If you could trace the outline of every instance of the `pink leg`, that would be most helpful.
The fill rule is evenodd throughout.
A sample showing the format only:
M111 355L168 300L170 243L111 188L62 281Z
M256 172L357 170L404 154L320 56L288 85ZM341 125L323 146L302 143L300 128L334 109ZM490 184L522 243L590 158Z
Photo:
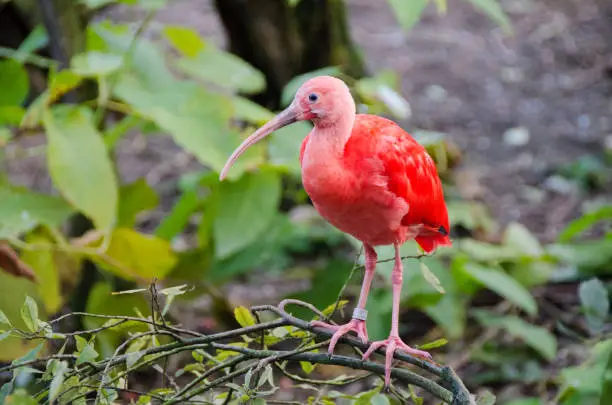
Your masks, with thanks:
M393 293L393 302L391 332L388 338L381 341L373 342L364 354L363 359L367 359L374 351L383 346L387 346L386 352L385 371L385 386L388 386L390 382L390 374L393 357L394 352L399 349L409 354L424 358L431 359L431 355L427 352L411 348L400 339L398 331L399 317L399 307L402 283L402 277L403 267L400 255L400 246L395 244L395 264L392 275Z
M368 342L367 330L364 320L354 318L345 325L338 326L320 321L312 321L311 326L322 327L334 330L335 332L332 337L327 351L332 354L339 339L350 331L356 332L358 336L364 343ZM365 308L371 285L375 272L375 268L377 259L377 255L375 251L371 246L364 244L365 256L365 274L359 299L357 306L357 310L365 310Z

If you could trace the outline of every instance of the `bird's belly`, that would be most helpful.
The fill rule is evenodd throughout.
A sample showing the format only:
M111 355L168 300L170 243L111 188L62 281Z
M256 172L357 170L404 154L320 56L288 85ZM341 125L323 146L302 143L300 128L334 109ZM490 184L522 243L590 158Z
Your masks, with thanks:
M406 240L410 233L408 228L400 225L402 215L398 215L398 209L394 206L386 206L375 200L362 196L357 198L337 200L314 194L310 196L313 204L322 217L338 229L353 236L359 240L373 246L400 243Z

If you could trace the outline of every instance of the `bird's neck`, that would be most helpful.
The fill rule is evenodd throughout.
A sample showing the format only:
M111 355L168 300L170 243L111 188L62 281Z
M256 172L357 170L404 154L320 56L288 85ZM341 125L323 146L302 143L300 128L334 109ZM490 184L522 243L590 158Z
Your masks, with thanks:
M322 120L318 122L314 122L315 126L311 136L310 142L319 155L338 159L343 156L345 146L351 135L355 119L355 113L351 114L344 114L332 122Z

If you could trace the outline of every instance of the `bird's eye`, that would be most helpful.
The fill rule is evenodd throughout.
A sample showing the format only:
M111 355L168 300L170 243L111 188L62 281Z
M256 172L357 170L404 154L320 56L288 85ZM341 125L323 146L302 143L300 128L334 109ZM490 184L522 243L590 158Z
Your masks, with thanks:
M309 94L308 98L310 102L314 102L313 103L317 101L319 97L316 93L312 93L310 94Z

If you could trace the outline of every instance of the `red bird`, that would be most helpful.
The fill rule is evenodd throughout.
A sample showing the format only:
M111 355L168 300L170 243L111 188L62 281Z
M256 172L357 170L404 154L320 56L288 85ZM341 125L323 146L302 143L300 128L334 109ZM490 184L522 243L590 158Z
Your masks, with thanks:
M365 114L356 114L355 104L348 88L342 80L328 76L311 78L300 87L291 105L249 137L234 152L219 175L222 180L234 162L246 149L274 131L300 120L311 120L315 127L302 143L300 157L303 185L320 215L337 228L355 237L363 243L365 254L365 275L359 300L351 321L340 327L315 320L312 325L335 330L328 349L331 355L339 338L353 330L364 343L368 342L365 320L367 316L366 301L374 275L377 258L374 246L393 244L395 249L395 262L392 274L393 300L391 332L387 339L372 343L364 355L364 360L381 346L386 346L385 385L389 384L392 355L398 349L411 354L431 359L429 353L412 348L401 340L398 333L399 308L403 266L400 256L400 245L413 238L428 254L439 246L452 244L448 236L449 221L441 184L434 162L424 148L394 122L381 117Z

